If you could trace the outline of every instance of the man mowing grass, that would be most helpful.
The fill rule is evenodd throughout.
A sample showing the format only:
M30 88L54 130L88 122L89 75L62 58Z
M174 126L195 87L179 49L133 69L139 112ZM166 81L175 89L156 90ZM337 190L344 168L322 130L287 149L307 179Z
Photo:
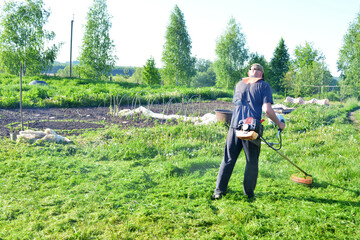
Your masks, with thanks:
M261 140L258 138L254 140L242 140L235 135L240 121L243 121L248 118L252 118L260 124L262 112L263 109L265 113L282 131L285 127L285 122L280 122L271 106L273 103L273 98L271 89L269 84L264 81L264 72L263 67L259 64L256 63L251 65L248 74L249 78L244 78L236 85L233 100L235 106L225 146L224 156L220 167L216 183L216 187L211 198L214 200L222 198L222 196L226 194L227 187L237 159L242 149L244 149L246 160L246 164L244 176L243 187L244 194L250 199L254 197L254 191L256 186L258 174L258 161L260 153L261 144Z

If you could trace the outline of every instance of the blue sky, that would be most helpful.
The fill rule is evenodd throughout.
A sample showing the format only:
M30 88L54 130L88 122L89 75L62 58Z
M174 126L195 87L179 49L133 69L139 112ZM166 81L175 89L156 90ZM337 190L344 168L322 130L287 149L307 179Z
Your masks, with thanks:
M338 76L336 64L339 50L343 43L343 38L346 33L351 22L355 20L360 10L360 2L356 0L261 0L254 1L242 0L114 0L107 0L108 9L112 17L111 37L116 45L116 54L119 58L116 65L123 66L143 66L149 57L154 57L157 66L162 67L161 58L165 35L171 12L177 4L183 13L192 43L192 54L197 57L214 61L216 57L215 52L216 41L224 32L229 19L233 16L240 25L242 31L246 37L247 46L249 50L265 56L269 62L272 58L274 50L282 36L288 48L291 57L296 46L311 42L315 48L323 52L326 58L327 65L334 76ZM69 61L70 51L70 31L71 21L74 15L73 61L79 56L79 51L86 21L86 14L93 0L44 0L45 6L52 11L46 28L56 33L55 42L64 42L57 60L62 62ZM3 6L5 0L0 0L0 5Z

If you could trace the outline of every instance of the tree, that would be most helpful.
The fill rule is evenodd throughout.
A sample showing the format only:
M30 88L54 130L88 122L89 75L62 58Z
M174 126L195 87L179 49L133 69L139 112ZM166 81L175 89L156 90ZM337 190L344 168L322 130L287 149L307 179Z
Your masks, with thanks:
M297 72L295 76L294 82L296 82L297 88L296 86L297 96L302 95L306 96L306 95L310 96L321 92L322 90L321 86L328 85L331 83L332 79L330 72L324 62L318 62L314 61L311 65L308 65L301 68L301 71Z
M70 75L70 65L67 65L65 68L61 69L58 70L56 74L57 76L64 77L69 77ZM74 77L79 76L78 69L78 65L73 65L72 68L72 76Z
M284 92L284 87L282 85L282 80L286 73L288 72L289 68L290 55L289 54L283 38L281 38L276 48L275 49L273 57L270 62L270 69L271 69L269 78L267 80L270 85L274 91L280 92Z
M255 63L258 63L263 66L264 70L265 80L267 81L269 74L270 70L269 67L269 63L268 63L263 55L259 55L258 53L251 53L250 55L250 59L245 70L246 70L246 74L250 67L251 65Z
M304 67L307 66L311 66L313 62L320 62L325 60L325 57L322 52L314 48L313 44L312 43L306 42L304 46L300 45L296 46L294 52L295 59L292 61L292 65L295 70L299 70Z
M200 58L201 59L196 59L195 66L195 70L198 72L205 72L210 68L213 63L209 60L207 60Z
M89 78L99 79L102 77L109 75L115 64L116 57L114 54L114 47L113 40L110 39L109 32L112 25L110 21L111 16L109 14L107 8L106 0L93 0L93 5L89 9L87 16L87 22L85 28L85 33L83 38L79 60L80 60L79 66L82 76Z
M47 23L50 12L44 8L44 4L42 0L26 0L23 2L19 3L12 1L5 3L1 19L0 52L0 58L1 68L7 72L14 74L19 74L20 70L20 62L22 62L23 68L23 73L32 74L37 74L44 70L49 69L54 62L60 47L60 44L56 45L55 44L48 48L44 46L52 40L53 40L55 36L54 32L49 32L44 29L44 25Z
M160 74L158 70L155 66L155 61L152 57L147 60L146 64L143 69L142 76L143 81L148 85L156 85L161 83L161 81Z
M249 59L248 49L245 47L246 43L245 35L241 31L240 23L238 25L233 17L228 23L227 28L224 34L217 40L216 47L216 51L217 59L214 64L214 68L217 78L216 85L220 87L233 88L237 82L241 79L244 73L244 63Z
M186 25L183 14L177 5L176 5L170 17L170 22L167 27L166 36L166 41L163 48L162 60L164 65L162 72L165 84L170 85L185 85L189 86L191 81L191 77L195 75L195 68L194 70L195 59L191 55L191 48L192 48L190 36L188 34Z
M210 60L201 59L197 59L197 60L195 64L196 74L192 79L191 84L191 86L196 87L207 87L214 86L216 83L216 75L214 71L213 64Z
M344 93L347 95L354 95L359 96L360 92L360 71L359 73L360 65L360 14L359 12L357 18L350 25L347 32L344 37L343 41L344 43L339 52L339 59L337 63L338 70L341 71L341 80L340 84L345 87Z
M144 71L143 67L137 67L131 77L132 82L139 84L143 83L143 69Z
M293 94L297 96L311 95L316 93L320 90L321 92L321 86L325 85L329 85L332 81L332 77L324 61L325 58L321 51L314 48L312 44L306 43L304 47L300 45L296 47L294 52L295 58L291 63L289 71L285 78L283 79L283 83L286 87L286 91Z

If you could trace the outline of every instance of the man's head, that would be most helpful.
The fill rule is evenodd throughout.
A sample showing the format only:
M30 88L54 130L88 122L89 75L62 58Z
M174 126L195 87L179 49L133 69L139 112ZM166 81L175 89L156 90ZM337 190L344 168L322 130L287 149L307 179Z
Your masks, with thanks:
M251 65L248 73L249 77L264 78L264 71L263 67L259 64L257 63L255 63Z

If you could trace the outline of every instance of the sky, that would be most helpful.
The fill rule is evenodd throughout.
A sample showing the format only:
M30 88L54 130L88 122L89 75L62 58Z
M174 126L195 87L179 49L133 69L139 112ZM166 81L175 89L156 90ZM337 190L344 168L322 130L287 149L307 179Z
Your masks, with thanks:
M183 13L189 35L192 42L192 56L213 61L216 60L215 48L217 39L225 32L227 24L231 17L235 18L246 38L247 47L250 52L265 56L267 62L271 60L275 49L282 36L289 51L290 57L294 56L294 50L296 46L304 46L306 42L312 43L314 48L322 52L326 58L326 63L333 76L339 76L336 63L338 59L339 50L343 44L343 39L351 23L355 21L360 10L360 1L356 0L261 0L254 1L243 0L107 0L108 10L111 16L112 27L109 34L115 45L115 53L118 58L116 65L139 67L144 66L148 58L153 57L157 67L162 67L161 57L165 40L166 29L169 24L171 14L176 4ZM55 32L56 38L52 43L63 42L57 61L67 63L70 59L70 51L71 21L74 20L73 25L72 60L78 59L86 22L86 15L93 0L44 0L46 10L50 9L51 14L45 28ZM0 0L1 8L6 0Z

